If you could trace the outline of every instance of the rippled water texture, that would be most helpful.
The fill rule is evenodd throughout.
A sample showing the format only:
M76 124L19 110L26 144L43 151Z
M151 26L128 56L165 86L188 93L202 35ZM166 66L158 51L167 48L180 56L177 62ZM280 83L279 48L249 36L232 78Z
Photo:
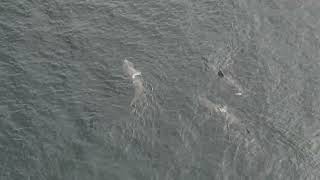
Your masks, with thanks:
M194 1L184 0L125 0L41 0L0 0L0 180L7 180L203 180L207 179L236 180L258 180L268 179L313 180L320 178L320 58L319 54L320 42L320 0L201 0Z

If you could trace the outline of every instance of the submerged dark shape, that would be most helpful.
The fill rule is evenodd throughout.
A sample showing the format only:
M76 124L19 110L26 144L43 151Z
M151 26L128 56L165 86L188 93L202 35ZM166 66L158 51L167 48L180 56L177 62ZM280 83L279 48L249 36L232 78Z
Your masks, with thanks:
M225 77L224 76L224 75L220 69L218 72L218 76L221 78Z

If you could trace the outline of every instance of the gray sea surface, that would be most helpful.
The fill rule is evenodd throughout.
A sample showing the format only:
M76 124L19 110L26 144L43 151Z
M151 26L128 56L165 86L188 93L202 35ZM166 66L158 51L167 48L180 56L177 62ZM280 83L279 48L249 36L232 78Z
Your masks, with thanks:
M299 180L316 180L320 178L320 1L314 0L93 0L0 0L0 180Z

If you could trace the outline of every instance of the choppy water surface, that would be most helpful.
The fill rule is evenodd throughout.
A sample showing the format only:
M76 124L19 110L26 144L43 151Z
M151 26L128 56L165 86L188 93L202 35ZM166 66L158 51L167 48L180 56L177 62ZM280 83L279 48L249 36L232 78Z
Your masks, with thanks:
M296 0L200 0L196 1L180 0L155 1L133 0L127 1L85 0L46 0L42 1L30 0L15 1L0 0L0 180L44 180L130 179L148 180L261 179L319 179L320 175L320 58L319 54L320 42L320 2L315 0L300 1Z

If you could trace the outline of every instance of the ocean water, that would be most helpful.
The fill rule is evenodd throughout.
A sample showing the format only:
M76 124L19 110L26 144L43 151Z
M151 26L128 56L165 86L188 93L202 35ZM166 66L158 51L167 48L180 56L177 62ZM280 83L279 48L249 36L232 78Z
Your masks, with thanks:
M320 22L320 2L316 0L205 0L160 0L156 1L144 0L0 0L0 180L203 180L251 180L264 179L313 180L320 179Z

